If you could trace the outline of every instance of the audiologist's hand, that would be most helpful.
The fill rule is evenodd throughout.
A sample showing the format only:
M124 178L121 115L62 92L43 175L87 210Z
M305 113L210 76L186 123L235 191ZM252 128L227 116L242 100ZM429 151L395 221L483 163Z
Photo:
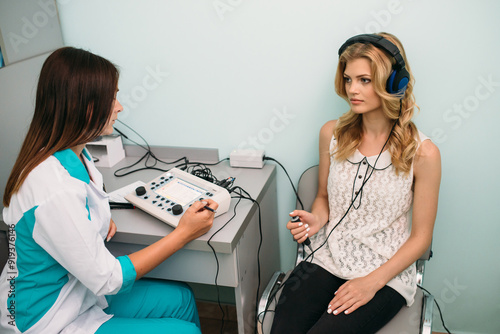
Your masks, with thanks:
M214 210L215 211L218 207L218 203L217 203L210 199L205 199L202 201L194 202L185 212L181 218L178 225L176 229L180 232L190 241L195 239L209 231L212 226L215 213L205 208L205 205Z

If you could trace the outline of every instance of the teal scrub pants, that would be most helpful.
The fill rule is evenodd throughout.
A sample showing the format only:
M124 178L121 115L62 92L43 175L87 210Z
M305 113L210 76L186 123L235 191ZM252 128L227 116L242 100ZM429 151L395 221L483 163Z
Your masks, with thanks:
M146 333L150 334L167 333L201 334L198 314L193 294L190 288L186 284L170 281L141 279L135 282L130 292L106 297L109 305L104 311L109 314L114 314L113 318L102 324L95 334L111 334Z

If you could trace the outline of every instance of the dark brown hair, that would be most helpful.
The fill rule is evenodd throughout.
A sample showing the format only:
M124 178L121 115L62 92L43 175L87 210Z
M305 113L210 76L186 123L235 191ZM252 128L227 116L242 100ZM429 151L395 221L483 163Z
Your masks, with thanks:
M17 159L8 179L3 199L4 206L9 206L12 195L17 192L28 175L34 168L55 152L73 147L93 140L99 136L111 116L111 112L117 88L119 74L117 68L109 61L88 51L71 47L65 47L55 51L47 58L42 67L38 83L34 115Z

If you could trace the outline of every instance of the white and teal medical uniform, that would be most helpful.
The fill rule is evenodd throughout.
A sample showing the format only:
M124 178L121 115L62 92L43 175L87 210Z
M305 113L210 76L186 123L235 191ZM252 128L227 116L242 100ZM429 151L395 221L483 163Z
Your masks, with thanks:
M139 281L135 283L136 272L128 256L115 257L106 249L104 241L108 232L111 216L107 195L103 190L103 180L87 151L83 151L86 169L73 150L67 149L56 153L37 166L28 176L18 192L13 195L9 206L3 210L4 221L9 227L10 257L0 276L0 333L83 333L141 333L154 333L162 327L163 332L199 333L199 320L192 293L185 284L163 281Z

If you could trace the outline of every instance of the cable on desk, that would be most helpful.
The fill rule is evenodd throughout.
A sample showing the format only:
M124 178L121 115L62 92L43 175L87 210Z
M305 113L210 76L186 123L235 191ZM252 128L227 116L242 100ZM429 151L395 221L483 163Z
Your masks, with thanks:
M173 166L180 169L186 170L192 174L200 177L204 179L217 184L217 180L206 166L214 166L219 164L224 161L229 160L229 158L226 158L214 163L190 162L185 156L174 161L169 162L161 160L153 153L149 144L137 131L118 119L119 122L132 131L143 140L146 146L143 145L131 139L116 127L113 129L126 139L143 148L146 152L139 160L132 164L121 168L115 171L114 175L118 177L124 176L143 170L157 170L162 172L166 172L169 170L157 167L157 163L169 164L171 165L183 161L183 163ZM144 166L127 172L119 173L129 169L137 165L144 160ZM150 160L154 160L151 163Z
M211 163L197 162L190 162L187 164L195 164L193 165L201 164L205 166L214 166L219 164L224 161L228 161L229 159L230 158L225 158L223 159L222 159L215 163Z
M212 164L207 164L198 162L194 163L189 162L187 163L186 172L201 178L212 183L222 186L224 180L218 180L212 172L210 168L206 167ZM211 165L213 165L217 164L225 160L225 159L220 161L217 163ZM228 187L224 186L222 187L226 188Z
M128 166L123 167L115 171L114 174L116 177L120 177L128 175L134 173L138 171L151 169L164 172L169 171L155 166L160 162L164 164L174 164L184 160L184 165L187 165L188 161L186 157L181 158L171 162L167 162L160 159L153 153L149 144L145 139L145 138L132 128L123 122L118 119L117 121L122 124L133 132L143 140L146 146L143 145L131 139L127 136L121 131L115 127L114 129L122 136L126 139L130 141L143 148L146 152L138 161ZM127 170L139 164L139 163L144 160L144 166L127 172L119 173L124 170ZM149 163L152 158L153 162Z

